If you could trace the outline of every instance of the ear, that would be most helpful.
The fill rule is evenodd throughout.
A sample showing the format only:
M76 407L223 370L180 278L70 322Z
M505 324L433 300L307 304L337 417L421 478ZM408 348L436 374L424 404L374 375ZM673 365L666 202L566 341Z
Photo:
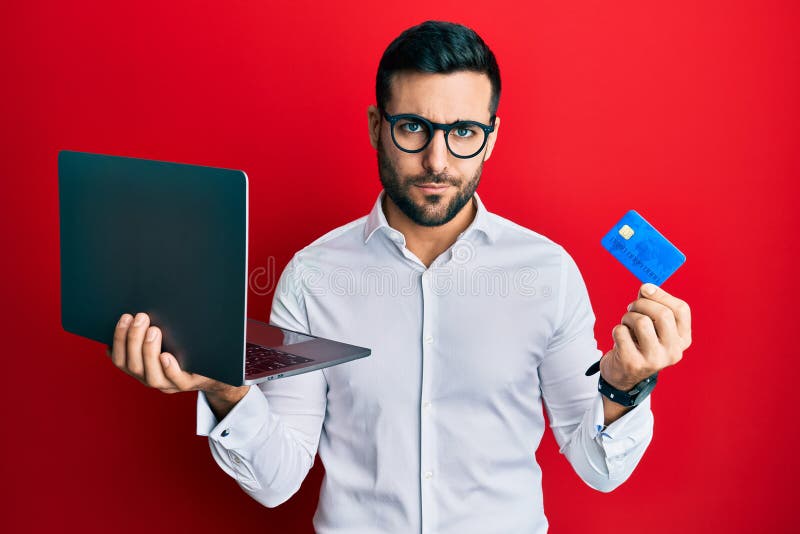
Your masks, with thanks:
M495 126L493 131L489 135L487 139L487 144L486 153L483 161L487 161L492 153L497 137L500 125L500 118L499 116L495 118Z
M378 149L379 133L381 125L381 117L379 109L374 105L370 105L367 110L368 118L368 123L370 142L373 148Z

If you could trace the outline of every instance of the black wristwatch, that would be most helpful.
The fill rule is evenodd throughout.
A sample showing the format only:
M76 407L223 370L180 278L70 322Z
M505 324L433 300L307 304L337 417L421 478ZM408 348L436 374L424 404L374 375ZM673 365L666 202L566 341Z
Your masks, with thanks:
M656 385L658 373L656 373L636 384L631 390L627 391L618 390L603 379L602 375L599 376L598 389L604 396L617 403L627 407L631 407L639 405L651 392ZM598 372L600 368L600 362L599 360L587 369L585 375L590 376Z

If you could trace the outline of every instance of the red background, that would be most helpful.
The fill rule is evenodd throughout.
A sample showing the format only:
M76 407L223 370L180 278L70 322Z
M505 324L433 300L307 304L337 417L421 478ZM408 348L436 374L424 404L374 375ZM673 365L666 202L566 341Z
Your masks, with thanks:
M795 410L796 288L798 169L798 9L795 1L702 2L558 1L509 4L471 0L357 5L308 2L143 2L5 2L0 9L0 118L3 374L0 474L7 494L0 500L0 513L6 532L83 530L228 532L250 528L265 532L310 532L322 471L318 461L298 494L279 508L266 509L252 500L214 464L205 439L194 436L195 394L167 396L144 387L112 367L101 345L62 332L59 321L57 151L63 148L245 169L251 178L251 270L265 266L272 255L280 271L292 253L330 229L367 213L379 189L374 153L367 139L366 107L374 101L374 76L382 50L404 28L430 18L453 20L475 27L497 54L503 78L500 136L479 189L488 208L554 239L573 254L585 277L597 317L596 333L602 350L610 349L610 332L636 294L638 282L599 246L599 238L627 209L637 208L687 254L687 263L664 287L693 306L694 342L679 365L663 372L654 395L655 438L640 465L627 482L611 494L596 493L581 482L558 451L549 430L537 455L544 469L545 508L555 533L642 529L655 533L789 531L799 523L789 511L798 470ZM249 315L266 320L272 295L250 295ZM334 131L336 141L323 146L317 133Z

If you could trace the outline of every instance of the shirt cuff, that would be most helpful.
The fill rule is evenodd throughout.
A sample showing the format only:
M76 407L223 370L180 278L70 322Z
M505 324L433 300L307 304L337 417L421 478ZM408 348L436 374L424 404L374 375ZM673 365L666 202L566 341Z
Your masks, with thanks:
M200 436L206 436L222 445L225 449L234 449L242 447L256 436L262 428L269 420L269 403L259 387L251 385L247 393L230 411L221 421L217 421L204 392L198 391L197 408L197 422L196 433Z
M648 437L652 430L652 413L650 407L652 394L648 395L640 404L634 407L609 425L604 427L604 410L602 394L598 392L593 407L593 418L595 433L595 439L600 442L606 453L607 458L617 458L625 455Z

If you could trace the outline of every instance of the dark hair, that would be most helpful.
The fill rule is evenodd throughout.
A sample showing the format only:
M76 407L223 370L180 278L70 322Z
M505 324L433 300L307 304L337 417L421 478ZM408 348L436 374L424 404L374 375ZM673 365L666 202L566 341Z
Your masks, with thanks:
M496 115L501 89L500 73L494 54L474 30L462 25L449 22L429 20L405 30L387 47L380 61L376 79L376 98L379 108L384 109L391 97L390 81L393 74L404 71L414 71L426 73L441 73L445 74L460 71L472 71L487 74L491 82L492 92L489 109L492 116Z

